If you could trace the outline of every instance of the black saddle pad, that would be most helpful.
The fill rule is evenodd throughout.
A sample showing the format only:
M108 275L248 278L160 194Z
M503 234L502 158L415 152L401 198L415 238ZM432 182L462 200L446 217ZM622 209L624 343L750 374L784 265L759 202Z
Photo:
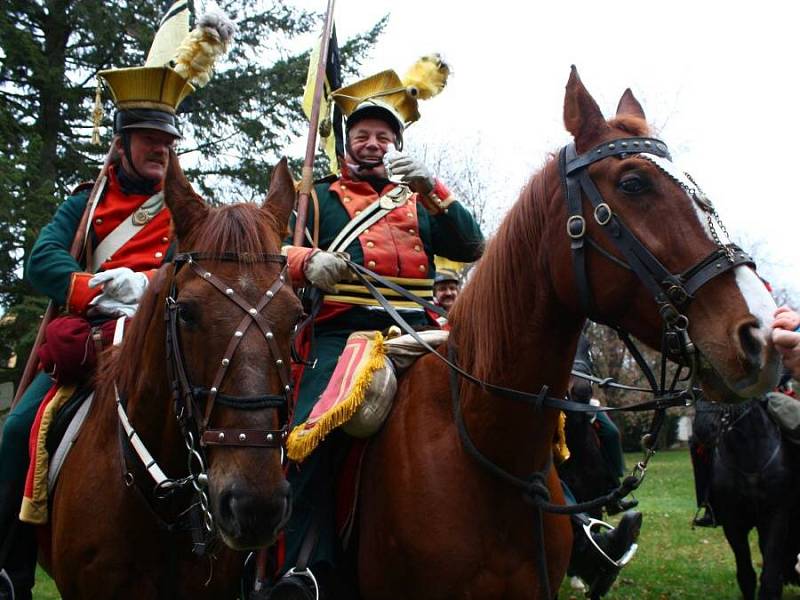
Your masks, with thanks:
M90 386L86 386L77 389L73 395L58 411L48 432L45 446L48 453L52 456L55 452L64 436L71 421L83 402L86 400L93 390Z

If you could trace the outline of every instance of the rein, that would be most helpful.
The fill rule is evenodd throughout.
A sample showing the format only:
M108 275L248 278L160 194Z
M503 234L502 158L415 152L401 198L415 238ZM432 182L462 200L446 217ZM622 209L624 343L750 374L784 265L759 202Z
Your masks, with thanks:
M200 511L203 532L191 527L194 540L194 552L204 554L214 531L214 520L207 495L208 479L205 452L207 446L251 447L280 449L283 461L285 440L288 433L288 401L292 388L289 370L289 357L282 357L274 335L262 312L286 283L286 257L279 254L240 255L233 253L204 253L189 252L177 254L173 260L174 272L164 311L167 370L175 413L186 447L188 476L178 479L168 478L131 425L126 412L126 398L115 389L119 422L130 447L155 484L151 494L156 498L163 498L191 484L197 501L189 507ZM210 386L193 385L188 375L185 358L179 335L179 312L177 276L183 266L187 266L194 274L209 283L245 314L232 334ZM266 340L281 381L282 393L251 396L233 396L219 392L231 361L246 332L254 322ZM279 274L254 307L211 272L199 265L205 262L277 263L282 267ZM279 410L281 429L210 429L209 422L215 405L246 411L272 409ZM129 470L123 475L127 486L134 484L133 473ZM201 411L201 399L205 399L205 408Z

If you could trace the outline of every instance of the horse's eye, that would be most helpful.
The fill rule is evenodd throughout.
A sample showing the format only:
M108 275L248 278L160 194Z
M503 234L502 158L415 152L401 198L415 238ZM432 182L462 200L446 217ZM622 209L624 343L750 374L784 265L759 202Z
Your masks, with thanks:
M639 194L647 190L649 186L643 178L637 175L626 175L619 183L619 187L625 194Z
M194 305L187 303L178 303L177 312L180 324L190 326L196 324L196 308Z

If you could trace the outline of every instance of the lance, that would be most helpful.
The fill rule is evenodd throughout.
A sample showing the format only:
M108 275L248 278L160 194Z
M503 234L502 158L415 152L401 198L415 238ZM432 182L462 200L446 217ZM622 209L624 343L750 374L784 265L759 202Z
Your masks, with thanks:
M307 218L309 198L313 182L313 165L316 151L317 137L321 106L322 96L324 89L328 51L333 25L333 13L335 0L328 0L317 69L307 143L297 204L297 213L293 238L293 244L298 246L303 244L304 235Z
M84 250L91 213L105 187L107 180L107 172L115 154L113 150L113 142L106 155L99 174L93 185L80 221L70 248L70 253L72 257L79 261ZM46 327L57 314L57 307L51 299L40 323L37 334L11 405L12 409L19 401L32 380L38 366L38 349L44 341Z

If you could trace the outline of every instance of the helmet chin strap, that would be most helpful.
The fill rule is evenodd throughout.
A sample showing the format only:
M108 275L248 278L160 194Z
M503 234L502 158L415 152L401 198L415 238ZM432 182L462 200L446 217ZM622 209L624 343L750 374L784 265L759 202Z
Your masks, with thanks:
M132 158L131 149L131 136L129 132L123 130L121 134L123 145L123 150L128 163L133 174L137 177L142 180L149 180L145 177L136 169L135 164Z

